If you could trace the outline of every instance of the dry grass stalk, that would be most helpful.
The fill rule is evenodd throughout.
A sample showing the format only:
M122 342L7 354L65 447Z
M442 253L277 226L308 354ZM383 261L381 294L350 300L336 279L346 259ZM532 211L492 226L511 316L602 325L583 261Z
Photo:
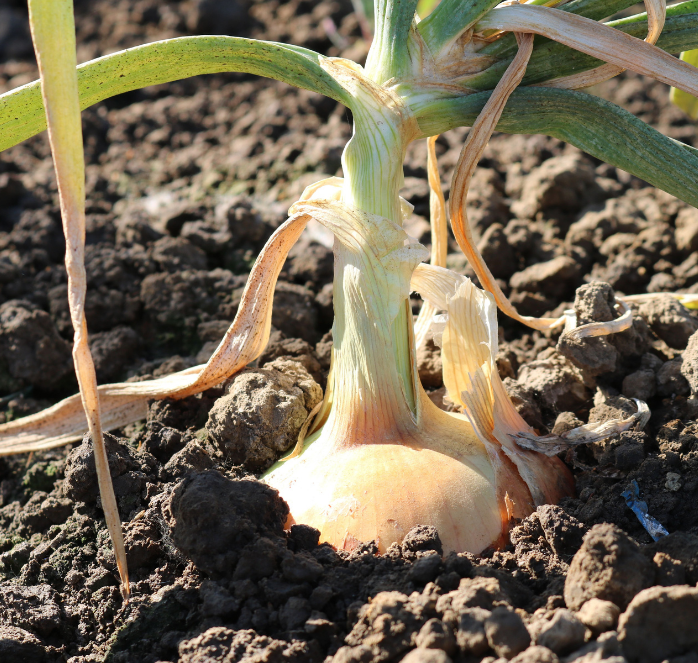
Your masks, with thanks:
M99 397L95 370L88 344L88 333L85 314L86 278L84 262L85 226L85 185L84 160L76 67L75 32L72 0L29 0L29 11L31 30L41 77L41 86L46 112L50 145L54 160L66 246L65 264L68 277L68 300L74 332L73 356L82 404L93 443L95 463L105 518L114 547L124 598L128 599L130 592L125 549L119 514L111 479L101 423Z

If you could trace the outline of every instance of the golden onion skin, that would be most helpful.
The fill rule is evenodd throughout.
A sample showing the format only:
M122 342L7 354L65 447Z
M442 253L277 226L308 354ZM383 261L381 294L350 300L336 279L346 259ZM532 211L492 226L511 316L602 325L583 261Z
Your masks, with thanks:
M363 541L376 541L380 552L384 552L392 543L400 543L407 532L416 525L433 525L439 533L445 551L477 553L504 540L512 516L520 518L530 514L535 508L528 489L513 465L505 459L496 469L471 426L462 416L440 411L420 389L421 424L405 435L403 424L402 441L349 443L322 434L298 456L279 464L264 480L278 490L289 505L290 515L287 524L304 523L321 530L320 540L340 549L350 550ZM322 433L338 430L328 426Z

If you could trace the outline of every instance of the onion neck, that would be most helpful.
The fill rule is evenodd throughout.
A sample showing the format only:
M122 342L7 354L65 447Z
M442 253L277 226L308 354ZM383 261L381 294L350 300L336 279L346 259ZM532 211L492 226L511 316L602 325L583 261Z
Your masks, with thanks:
M355 252L335 240L334 308L335 312L334 328L333 399L332 408L323 433L342 443L355 444L401 440L415 427L417 413L417 390L411 313L406 287L380 287L396 278L392 270L374 269L364 252L379 252L386 241L378 225L367 218L364 233L364 247ZM402 110L368 103L366 109L354 110L354 134L343 154L344 181L342 202L355 209L384 217L402 226L402 215L399 192L403 182L403 165L406 147L411 137L411 117L406 121ZM374 318L365 302L380 302L381 310L392 310L396 313L389 323Z

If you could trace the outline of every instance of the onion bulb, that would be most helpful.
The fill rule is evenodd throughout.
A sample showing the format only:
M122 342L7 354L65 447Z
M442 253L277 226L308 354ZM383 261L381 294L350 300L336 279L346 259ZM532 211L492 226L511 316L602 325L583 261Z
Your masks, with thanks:
M299 202L292 211L307 212L335 233L335 315L333 358L324 407L301 451L276 464L264 478L290 505L288 524L306 523L321 531L321 539L340 549L353 549L358 542L374 540L382 553L416 525L433 525L439 532L445 551L476 552L505 541L512 520L529 515L540 503L555 502L572 491L572 477L560 460L519 448L510 436L519 431L532 432L514 409L502 385L493 360L497 350L496 306L491 296L475 287L468 279L445 269L418 263L428 255L424 247L409 238L400 225L382 216L361 212L335 200ZM444 379L450 397L465 413L448 413L435 406L421 387L415 367L414 335L410 329L411 380L405 380L396 365L394 328L399 313L407 308L411 288L445 314L438 317L433 331L441 342Z

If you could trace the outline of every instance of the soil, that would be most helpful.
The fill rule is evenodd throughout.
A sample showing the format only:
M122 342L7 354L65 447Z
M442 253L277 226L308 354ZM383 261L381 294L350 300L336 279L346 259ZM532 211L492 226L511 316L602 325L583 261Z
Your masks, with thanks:
M576 497L539 509L512 529L510 546L481 555L443 554L437 531L421 526L381 556L371 541L345 553L319 543L317 530L299 524L284 532L287 504L255 477L289 449L325 385L331 345L333 256L325 235L311 228L293 251L276 289L272 339L263 357L228 384L189 399L151 403L146 421L108 436L110 466L124 526L132 584L132 601L124 605L99 499L89 441L40 454L0 458L0 661L14 662L300 661L362 662L590 661L696 663L698 653L698 317L668 297L635 307L633 328L618 335L571 344L502 319L498 369L518 410L541 434L634 412L633 397L645 400L653 413L647 428L560 454L576 477ZM340 155L351 130L349 111L329 100L270 81L232 74L196 78L122 95L83 112L87 166L87 318L100 382L164 375L207 360L235 314L251 262L306 184L341 172ZM613 293L698 291L698 211L630 176L548 136L493 136L467 200L483 254L520 312L533 315L574 307L581 323L614 319ZM47 138L44 133L0 155L0 416L4 422L39 410L74 391L60 217ZM367 50L351 2L174 0L76 2L80 61L155 39L216 32L284 41L360 60ZM672 137L696 145L695 126L667 101L667 87L627 73L597 91ZM23 2L0 2L0 85L6 90L37 78ZM415 205L408 231L428 244L426 150L422 141L407 151L404 197ZM622 495L635 481L651 515L670 533L654 543ZM438 349L429 345L420 356L420 372L435 401L444 406ZM457 129L436 141L443 178L448 183L466 132ZM453 245L448 265L472 275Z

